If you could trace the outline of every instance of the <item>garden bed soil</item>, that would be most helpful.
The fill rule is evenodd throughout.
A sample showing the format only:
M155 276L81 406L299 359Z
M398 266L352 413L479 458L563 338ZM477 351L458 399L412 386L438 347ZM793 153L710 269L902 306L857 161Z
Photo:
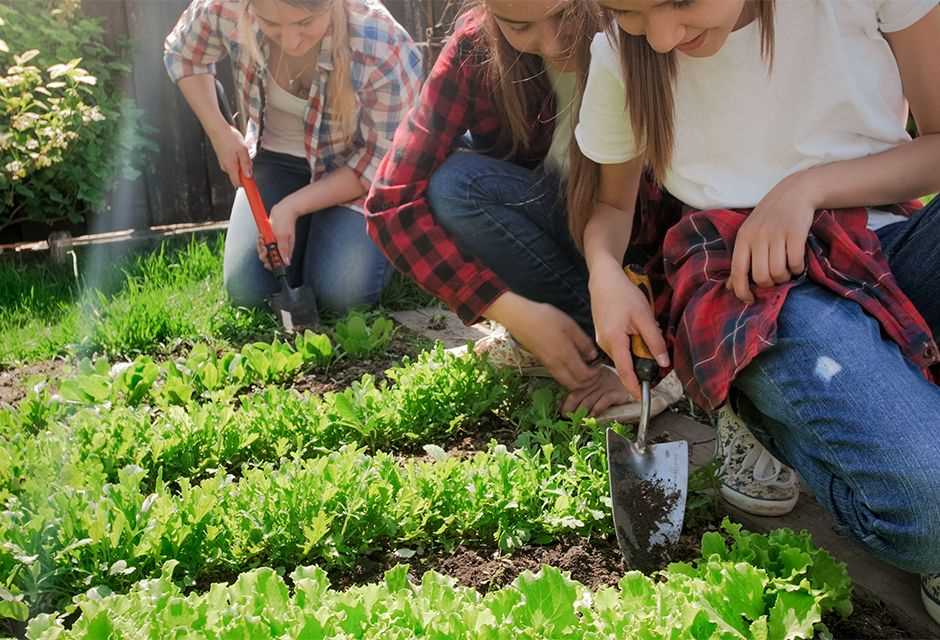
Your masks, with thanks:
M319 396L325 393L342 391L366 374L372 374L378 382L385 379L385 371L399 365L403 357L408 356L415 359L422 351L434 346L428 340L402 326L397 326L391 342L383 352L371 356L354 358L344 357L334 362L325 370L320 369L296 378L291 386L300 391L308 391Z
M54 359L34 363L4 370L0 366L0 407L5 404L14 405L24 398L28 391L27 385L31 378L38 377L50 382L61 378L69 367L69 363L62 359Z

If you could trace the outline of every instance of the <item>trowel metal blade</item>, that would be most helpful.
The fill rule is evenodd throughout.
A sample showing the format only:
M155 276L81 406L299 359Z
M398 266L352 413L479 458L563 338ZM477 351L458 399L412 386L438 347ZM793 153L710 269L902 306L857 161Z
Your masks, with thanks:
M641 452L635 444L608 428L607 441L610 492L616 536L628 567L649 571L660 568L667 558L669 547L677 542L682 531L688 488L688 444L684 441L648 445Z
M320 321L317 303L313 289L308 286L295 287L286 291L282 290L272 294L270 301L272 307L280 318L286 331L292 333L298 330L317 327Z

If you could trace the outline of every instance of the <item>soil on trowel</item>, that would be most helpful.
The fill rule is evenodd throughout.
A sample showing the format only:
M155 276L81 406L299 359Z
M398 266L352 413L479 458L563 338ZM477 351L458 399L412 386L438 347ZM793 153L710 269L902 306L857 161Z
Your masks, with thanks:
M623 524L618 524L618 532L622 540L637 540L637 547L629 549L631 564L636 568L648 573L664 567L672 558L671 545L663 544L649 546L645 545L659 529L661 523L667 520L681 494L675 489L670 490L660 479L640 480L636 478L627 478L618 482L614 487L614 502L624 506L625 513L630 514L633 537Z

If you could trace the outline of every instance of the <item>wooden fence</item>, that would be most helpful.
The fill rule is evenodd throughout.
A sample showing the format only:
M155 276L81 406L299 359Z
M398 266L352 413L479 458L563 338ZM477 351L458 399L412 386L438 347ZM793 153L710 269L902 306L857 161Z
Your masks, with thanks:
M199 124L178 90L168 78L163 65L163 40L191 0L83 0L84 13L104 19L109 45L126 45L132 68L127 87L128 94L136 100L159 148L148 161L142 176L132 183L120 183L109 210L90 223L87 230L97 232L130 228L143 229L151 226L227 219L234 192L226 176L220 169L212 149ZM439 47L453 17L456 0L383 0L393 14L409 31L431 57ZM231 87L230 65L219 65L221 80Z

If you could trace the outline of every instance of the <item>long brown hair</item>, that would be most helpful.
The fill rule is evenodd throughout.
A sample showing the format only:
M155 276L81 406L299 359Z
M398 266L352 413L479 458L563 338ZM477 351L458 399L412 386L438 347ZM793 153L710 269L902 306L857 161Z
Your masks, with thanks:
M351 141L358 129L358 102L351 76L351 62L352 56L350 45L347 2L354 2L359 0L280 0L286 4L314 12L330 4L330 22L333 68L327 83L330 110L333 118L337 121L339 130L347 144ZM247 11L242 11L242 18L239 22L239 31L251 54L257 61L262 59L261 52L257 49L254 30L247 19ZM245 10L252 0L243 0Z
M539 124L538 117L543 105L543 97L551 94L551 83L541 56L521 52L512 47L503 34L495 19L485 6L485 0L466 0L460 16L471 14L482 22L479 48L488 82L494 93L494 101L501 121L500 148L508 150L508 156L531 151L532 129ZM578 89L575 104L558 107L574 109L575 118L580 109L580 97L583 93L590 61L590 48L593 37L602 27L602 13L595 0L569 0L560 18L563 26L562 36L567 42L576 71ZM570 148L576 151L577 145L572 137Z
M622 69L626 90L626 103L638 148L644 149L647 164L658 181L662 182L670 164L675 141L675 103L674 88L677 71L675 52L660 54L652 49L644 36L631 36L618 27L610 14L608 37L619 42L622 59ZM573 165L569 179L568 198L569 227L576 244L583 250L583 233L594 206L599 183L600 169L596 163L579 154L577 164ZM761 54L772 68L775 33L774 24L775 0L746 0L753 3L761 31Z

